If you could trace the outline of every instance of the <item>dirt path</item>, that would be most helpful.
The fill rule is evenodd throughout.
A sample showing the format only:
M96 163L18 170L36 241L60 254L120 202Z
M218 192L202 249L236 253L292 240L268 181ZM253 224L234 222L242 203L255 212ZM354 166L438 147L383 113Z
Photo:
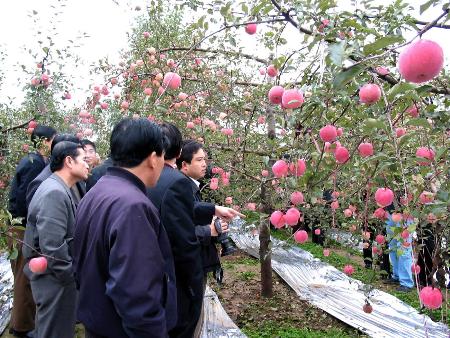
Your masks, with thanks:
M266 327L275 324L281 327L285 327L325 331L333 329L344 332L346 336L365 337L349 326L321 310L300 299L288 285L274 273L273 275L274 297L270 299L260 297L260 283L259 262L242 252L234 255L222 258L224 269L224 282L221 288L213 281L209 282L212 288L216 291L223 306L230 317L240 328L252 332L262 328L261 335Z

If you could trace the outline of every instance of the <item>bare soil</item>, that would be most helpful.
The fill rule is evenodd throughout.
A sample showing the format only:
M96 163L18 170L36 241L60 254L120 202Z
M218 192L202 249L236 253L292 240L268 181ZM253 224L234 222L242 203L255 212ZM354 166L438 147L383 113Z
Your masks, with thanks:
M209 284L216 292L224 308L232 320L241 328L248 327L261 326L267 321L277 322L280 326L287 325L291 327L306 328L313 330L328 330L333 328L342 330L352 336L361 336L358 331L321 310L300 299L296 293L273 271L273 298L268 299L261 297L260 292L261 287L259 262L242 252L238 252L232 256L223 257L222 261L224 269L224 281L222 287L210 279Z

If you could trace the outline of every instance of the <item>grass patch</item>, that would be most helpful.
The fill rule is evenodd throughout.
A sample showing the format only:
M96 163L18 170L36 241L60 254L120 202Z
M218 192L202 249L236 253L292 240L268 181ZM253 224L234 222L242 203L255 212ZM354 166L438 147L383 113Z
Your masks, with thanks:
M310 338L334 337L338 338L357 337L359 335L352 335L342 330L338 329L317 330L306 328L302 328L292 327L285 324L280 326L280 322L270 321L265 321L262 325L256 326L246 326L241 329L249 338L270 338L274 337L287 338L301 338L299 337Z
M249 281L255 278L256 277L256 273L248 271L244 271L246 272L240 272L239 276L241 280L248 281Z
M224 269L235 269L236 265L238 264L250 266L257 266L260 264L259 260L254 258L250 256L246 256L244 257L240 257L234 261L232 262L226 260L222 260L221 264Z

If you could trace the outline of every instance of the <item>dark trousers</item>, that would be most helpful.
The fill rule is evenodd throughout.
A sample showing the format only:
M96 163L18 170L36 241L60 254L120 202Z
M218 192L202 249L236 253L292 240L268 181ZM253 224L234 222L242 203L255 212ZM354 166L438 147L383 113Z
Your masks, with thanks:
M28 279L23 272L23 269L25 265L25 260L22 254L22 244L17 242L16 247L18 251L18 255L16 259L10 261L11 267L14 277L13 305L10 322L10 328L18 332L28 332L33 330L35 326L35 317L36 307L33 298L30 283ZM13 232L15 237L23 241L24 234L24 230L14 229ZM14 247L11 239L8 244L11 250Z
M85 338L108 338L105 336L98 335L90 331L85 327Z
M363 243L368 243L368 247L367 248L363 248L363 256L366 269L367 268L371 268L372 266L373 261L372 244L374 238L374 234L372 229L368 229L368 230L370 233L370 238L368 239L365 237L364 236Z
M419 237L418 244L420 247L418 254L418 258L417 263L420 267L420 273L418 274L418 278L420 285L424 286L431 285L432 280L433 260L433 252L435 248L435 240L434 235L430 234L427 236Z
M202 335L201 334L203 328L204 320L204 304L203 306L204 301L204 297L206 289L207 281L207 272L204 276L203 285L203 290L202 305L201 310L200 317L197 323L194 334L193 338L198 338Z
M189 295L185 291L186 288L181 285L177 282L177 310L178 318L176 326L169 333L169 337L174 338L192 338L194 335L196 327L201 315L203 300L203 295L194 299Z
M77 294L76 286L74 281L64 285L51 274L39 276L37 279L31 281L31 286L35 302L37 307L36 320L36 327L34 333L34 338L73 338L75 333Z

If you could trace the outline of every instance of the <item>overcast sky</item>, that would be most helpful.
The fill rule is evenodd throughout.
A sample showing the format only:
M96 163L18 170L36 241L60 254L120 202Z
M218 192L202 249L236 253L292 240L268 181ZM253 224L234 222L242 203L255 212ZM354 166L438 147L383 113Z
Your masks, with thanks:
M3 0L0 4L0 49L6 51L7 56L2 65L2 70L5 76L0 94L0 102L8 102L8 96L13 97L14 105L19 105L22 99L22 90L18 86L18 77L27 82L30 77L25 75L15 63L24 64L30 67L37 62L24 49L38 50L38 38L37 31L42 31L42 36L51 35L55 44L55 48L61 48L69 44L67 40L74 40L82 33L86 33L90 36L80 40L83 44L73 50L83 59L77 66L68 64L65 72L71 76L75 85L73 91L74 99L71 104L84 101L85 97L81 89L87 90L92 83L101 79L92 79L88 73L89 69L89 64L94 63L99 59L107 56L113 61L119 61L119 50L127 47L127 35L136 16L143 13L135 10L137 5L144 9L148 1L141 0L23 0L7 1ZM449 30L433 29L423 36L438 42L443 46L447 62L450 54L450 35ZM416 17L427 21L436 17L439 9L426 11L420 18L418 11ZM252 38L243 33L242 39L251 52L255 50L252 44ZM408 2L416 7L427 0L412 0ZM350 1L341 0L342 5L351 10ZM38 24L33 23L33 18L38 20ZM49 25L52 20L55 30ZM33 9L38 13L33 15ZM63 8L60 4L66 4Z

